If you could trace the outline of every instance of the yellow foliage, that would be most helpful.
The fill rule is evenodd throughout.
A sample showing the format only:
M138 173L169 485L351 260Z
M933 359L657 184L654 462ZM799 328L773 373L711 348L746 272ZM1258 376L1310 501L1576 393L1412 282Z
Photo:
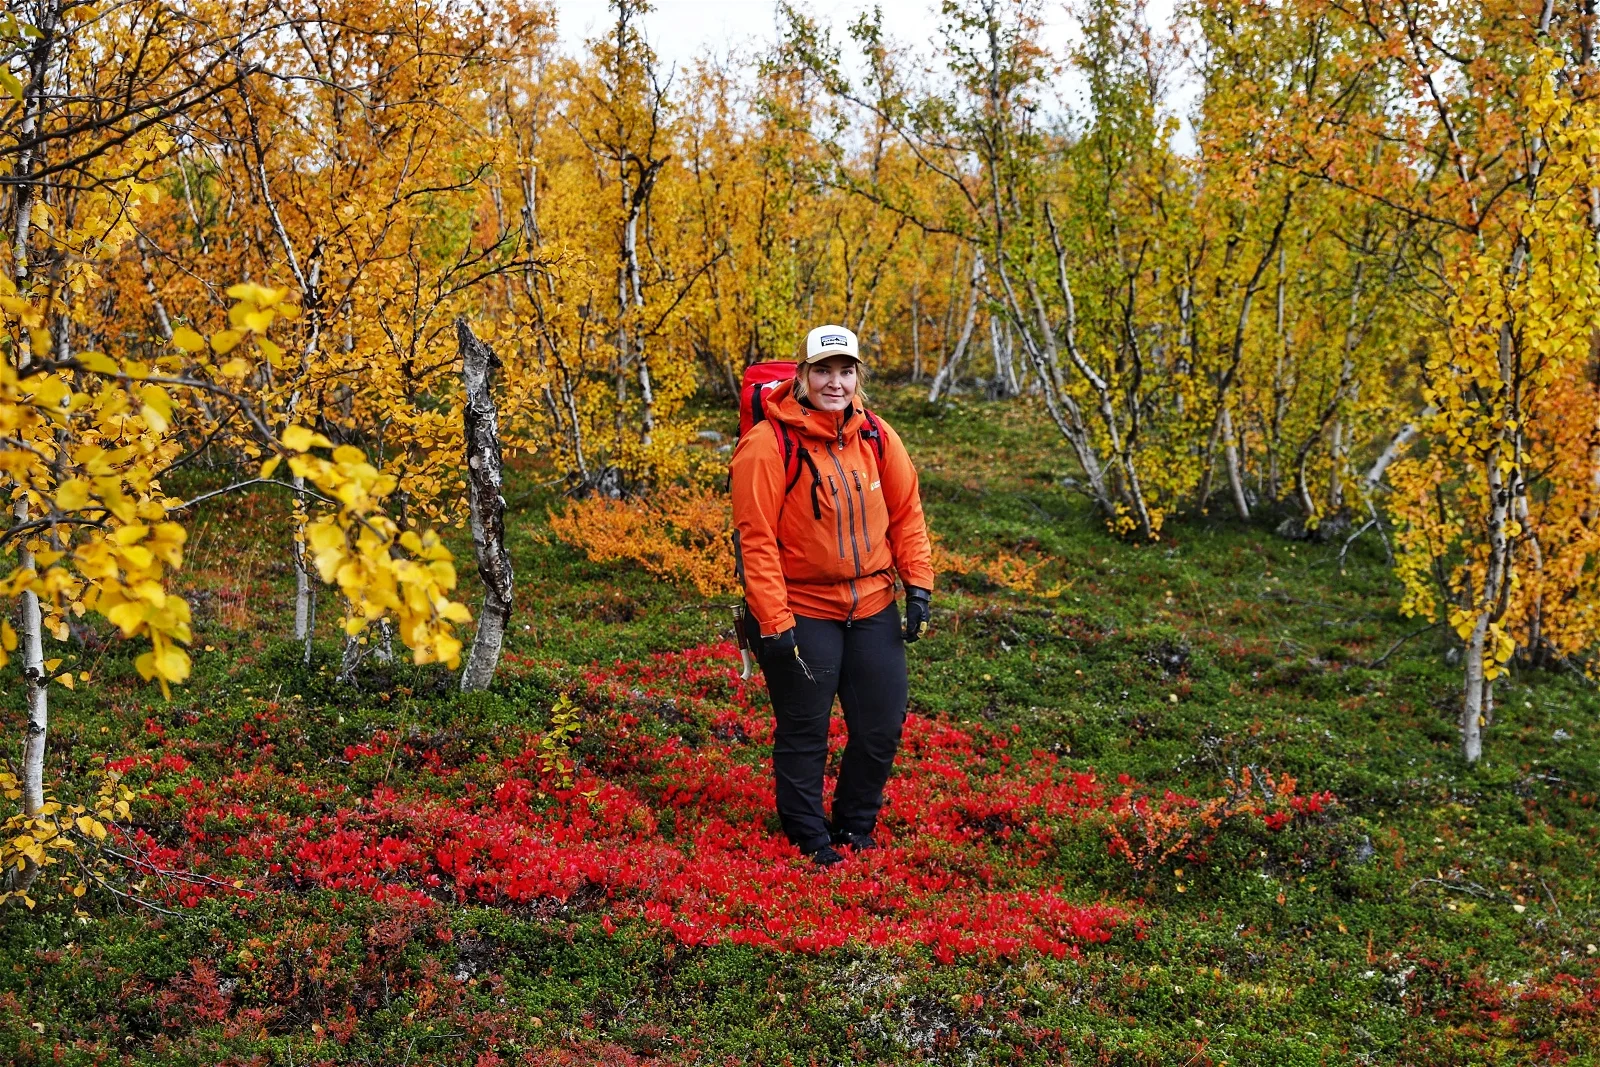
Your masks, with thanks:
M134 792L120 784L121 775L115 772L102 773L94 799L86 805L60 803L48 795L37 813L31 817L18 811L0 824L0 871L8 876L21 873L29 867L46 868L60 864L68 855L77 859L77 872L61 881L76 896L82 896L89 881L98 880L102 871L109 866L108 860L93 848L108 838L110 825L129 818ZM22 796L22 784L10 770L0 770L0 795L13 802ZM36 900L24 890L0 891L0 905L16 898L32 909Z
M454 635L453 625L471 621L467 607L449 597L457 582L452 555L433 531L403 530L381 510L387 497L394 492L398 479L373 467L360 450L348 445L336 447L325 437L302 426L290 426L280 438L292 472L338 503L337 509L310 522L306 528L306 547L322 581L338 586L355 613L341 624L349 636L359 635L373 622L392 616L397 622L397 632L417 663L442 662L454 669L459 665L462 642ZM263 466L262 477L269 477L278 462L276 457ZM320 457L312 449L331 449L331 458Z
M1424 423L1432 447L1394 465L1397 570L1404 586L1402 612L1434 619L1442 613L1463 642L1481 633L1484 679L1501 676L1518 649L1570 656L1600 642L1600 522L1600 455L1592 436L1600 423L1600 391L1589 378L1593 338L1600 329L1600 271L1587 191L1600 182L1593 146L1600 137L1600 106L1558 87L1556 60L1543 51L1521 82L1521 104L1542 148L1536 180L1507 219L1450 261L1448 318L1430 340L1423 392L1433 414Z
M10 446L0 451L0 472L8 479L20 536L7 549L23 549L0 581L0 595L15 596L29 590L40 598L48 631L64 637L66 615L94 611L115 624L123 638L147 638L153 647L135 661L141 676L167 687L188 677L191 662L181 647L191 639L188 603L165 589L171 573L181 566L185 531L167 518L168 503L157 482L157 471L175 454L176 446L167 436L175 405L160 385L146 381L143 366L97 354L81 363L80 373L44 371L27 375L8 362L0 365L0 434ZM35 304L15 296L0 296L0 340L19 348L36 317ZM0 640L0 665L6 664L15 639Z

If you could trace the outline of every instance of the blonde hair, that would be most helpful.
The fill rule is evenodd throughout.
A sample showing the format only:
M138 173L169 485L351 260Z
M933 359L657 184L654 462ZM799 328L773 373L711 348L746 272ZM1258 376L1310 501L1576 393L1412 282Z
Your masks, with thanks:
M804 342L802 341L797 357L797 366L793 394L797 400L803 401L807 399L808 391L809 364L805 362ZM867 368L864 362L857 360L856 364L858 385L852 401L864 409L869 401L863 386L867 376Z

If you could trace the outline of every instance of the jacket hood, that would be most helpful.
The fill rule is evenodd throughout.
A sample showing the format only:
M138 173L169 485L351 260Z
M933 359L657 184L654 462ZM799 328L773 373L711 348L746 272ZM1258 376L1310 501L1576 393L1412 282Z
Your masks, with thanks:
M857 432L864 423L865 417L859 405L855 404L845 411L836 414L805 407L794 395L794 380L782 383L771 389L762 400L768 418L775 420L803 435L826 440L850 435Z

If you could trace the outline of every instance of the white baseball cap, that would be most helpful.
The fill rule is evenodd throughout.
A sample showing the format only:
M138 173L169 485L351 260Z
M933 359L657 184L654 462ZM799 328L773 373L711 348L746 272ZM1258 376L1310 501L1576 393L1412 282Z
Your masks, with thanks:
M809 365L836 356L845 356L862 363L857 335L849 329L839 325L824 325L811 330L807 336L805 357L802 362Z

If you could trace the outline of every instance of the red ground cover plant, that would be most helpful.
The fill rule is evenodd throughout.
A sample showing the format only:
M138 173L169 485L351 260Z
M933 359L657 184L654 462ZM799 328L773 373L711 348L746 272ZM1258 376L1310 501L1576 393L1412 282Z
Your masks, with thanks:
M1170 792L1155 797L1124 776L1109 786L1093 770L1065 767L1052 752L1014 750L1014 737L911 715L878 837L881 848L819 872L776 832L770 778L771 715L759 679L739 680L734 647L726 643L588 669L572 696L583 710L584 758L573 761L533 734L511 758L442 753L383 732L343 751L348 761L393 761L398 748L423 771L400 788L382 782L366 792L284 776L264 762L215 780L196 778L176 790L170 808L182 835L161 842L140 831L130 843L147 864L198 876L162 882L170 899L187 906L238 881L242 892L272 892L312 886L360 891L380 900L455 901L525 909L599 910L608 933L619 920L645 921L688 945L727 942L814 953L846 944L924 946L941 962L1035 952L1062 959L1123 930L1142 937L1142 922L1125 904L1074 899L1048 863L1063 836L1084 823L1107 837L1107 861L1144 866L1180 852L1193 856L1227 819L1260 820L1273 829L1334 802L1328 793L1300 799L1286 776L1265 789L1236 782L1228 797L1203 802ZM831 745L836 762L845 740L838 716ZM449 780L449 796L419 783Z

